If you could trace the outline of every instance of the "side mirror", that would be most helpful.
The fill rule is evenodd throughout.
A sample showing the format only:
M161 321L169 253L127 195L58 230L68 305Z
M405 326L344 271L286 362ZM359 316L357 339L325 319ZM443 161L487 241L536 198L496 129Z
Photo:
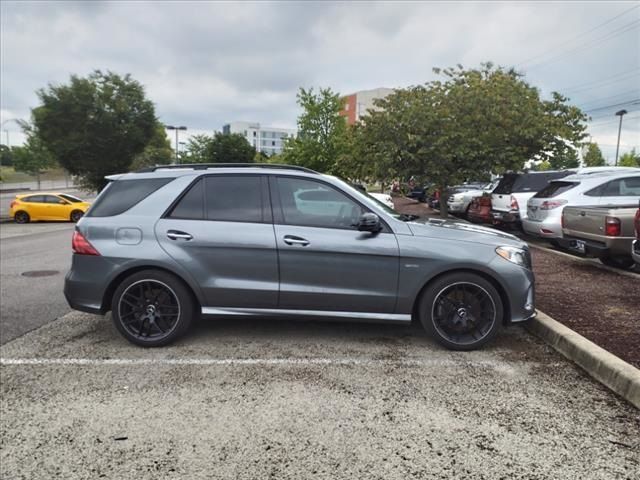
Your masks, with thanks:
M365 231L375 233L379 232L382 228L379 217L374 213L368 212L361 215L357 226L359 231Z

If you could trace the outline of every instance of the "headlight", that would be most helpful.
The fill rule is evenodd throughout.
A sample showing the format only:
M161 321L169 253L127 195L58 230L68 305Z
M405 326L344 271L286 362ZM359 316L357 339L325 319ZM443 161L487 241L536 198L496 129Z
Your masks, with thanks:
M531 269L531 262L530 255L528 249L519 248L510 246L502 246L496 248L496 253L503 258L524 268Z

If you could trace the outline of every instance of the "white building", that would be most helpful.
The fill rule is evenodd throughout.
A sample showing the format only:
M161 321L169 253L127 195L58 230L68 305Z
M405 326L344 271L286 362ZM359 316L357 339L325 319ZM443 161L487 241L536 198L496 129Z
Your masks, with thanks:
M233 122L224 125L222 130L223 134L229 134L234 133L243 135L251 145L255 148L257 152L263 152L269 156L283 152L282 151L285 138L296 136L296 130L272 127L261 126L260 123L246 122Z

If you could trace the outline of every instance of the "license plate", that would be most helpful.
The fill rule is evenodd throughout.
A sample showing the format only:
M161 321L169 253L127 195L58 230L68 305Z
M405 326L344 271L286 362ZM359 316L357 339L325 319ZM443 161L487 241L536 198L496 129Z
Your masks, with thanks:
M585 253L586 251L586 243L583 241L579 240L575 240L574 243L573 248L579 252L581 253Z

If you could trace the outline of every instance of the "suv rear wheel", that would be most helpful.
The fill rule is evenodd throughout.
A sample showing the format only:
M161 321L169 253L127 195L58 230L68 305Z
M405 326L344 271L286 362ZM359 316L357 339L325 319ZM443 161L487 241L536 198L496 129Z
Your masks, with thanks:
M134 274L126 278L117 288L112 299L112 318L116 328L127 340L137 345L148 347L157 347L166 345L172 342L186 331L191 324L194 314L194 302L191 293L181 280L171 274L156 270L145 270Z
M427 287L421 298L418 311L420 320L425 330L439 343L452 350L472 350L480 347L495 337L501 326L503 314L503 305L499 294L492 284L480 276L472 273L458 272L442 276Z

